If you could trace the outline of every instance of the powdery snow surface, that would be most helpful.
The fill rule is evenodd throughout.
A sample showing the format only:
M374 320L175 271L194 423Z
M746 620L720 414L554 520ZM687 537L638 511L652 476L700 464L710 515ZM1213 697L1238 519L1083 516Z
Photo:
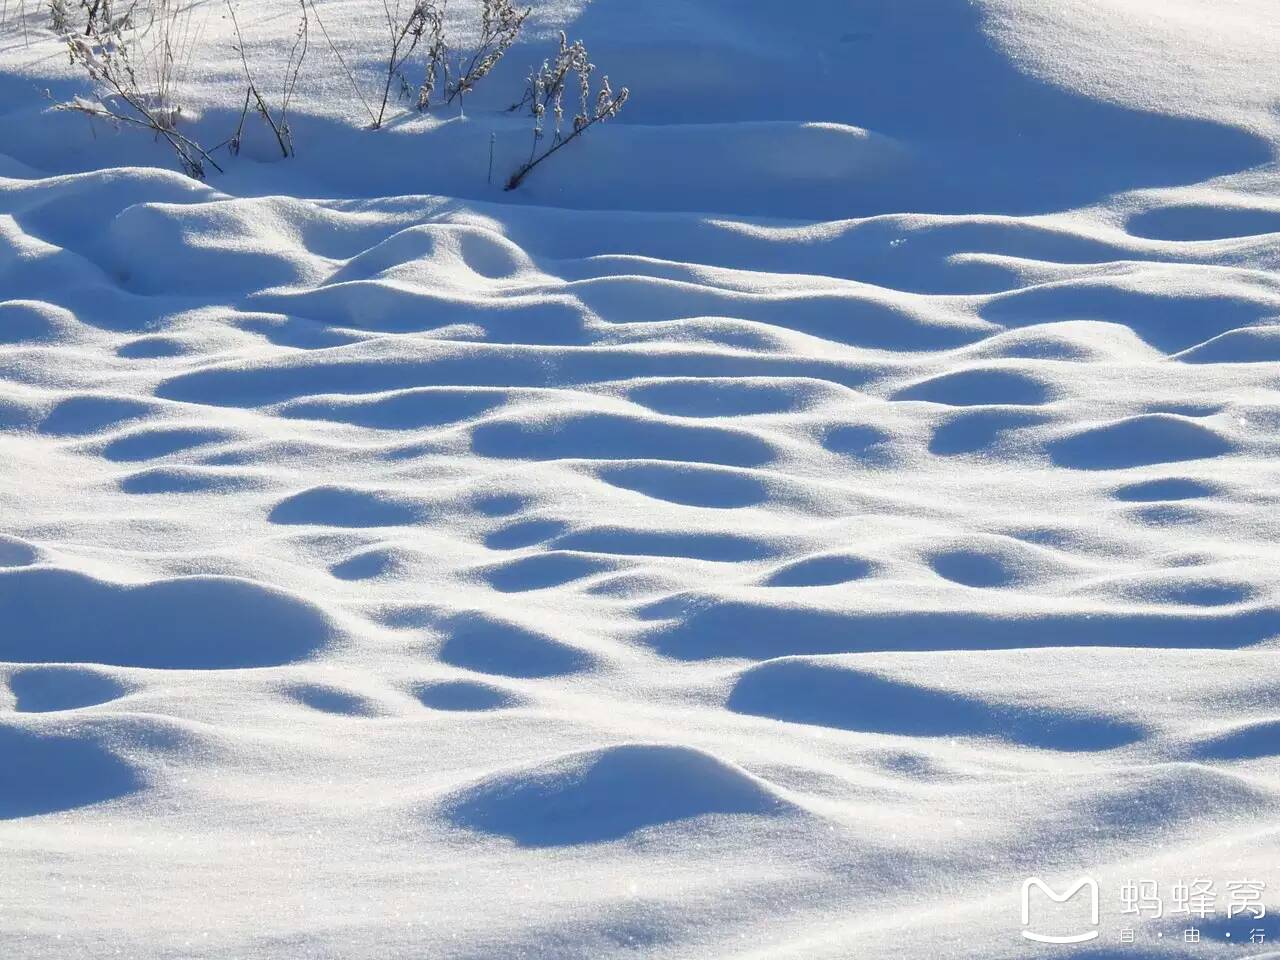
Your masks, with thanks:
M315 34L292 120L299 157L282 163L253 117L245 151L202 185L177 173L163 145L50 107L84 90L36 4L9 2L0 56L0 951L5 957L260 958L1023 958L1042 950L1020 937L1019 888L1026 877L1100 882L1103 933L1075 958L1261 956L1248 915L1226 920L1228 882L1259 879L1280 910L1280 549L1280 122L1280 22L1272 0L886 0L537 3L526 38L467 104L371 131L333 55ZM502 111L563 26L633 98L620 117L570 146L510 195L499 184L529 147L527 120ZM210 144L228 135L243 93L222 7L197 3L185 81L189 129ZM1220 898L1197 946L1182 943L1186 917L1122 915L1124 881L1215 879ZM382 15L364 0L318 0L327 27L366 91L376 83ZM277 77L297 21L290 2L260 0L239 15L260 74Z

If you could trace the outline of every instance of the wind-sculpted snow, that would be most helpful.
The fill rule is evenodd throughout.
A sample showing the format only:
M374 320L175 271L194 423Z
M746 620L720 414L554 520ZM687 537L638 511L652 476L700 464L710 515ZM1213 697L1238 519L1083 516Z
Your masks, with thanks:
M135 162L155 146L102 130L101 154L61 153L22 126L0 161L0 955L18 957L660 957L1024 959L1016 893L1027 875L1200 877L1208 862L1275 877L1280 789L1280 200L1271 166L1274 101L1241 80L1238 108L1176 87L1162 59L1119 83L1108 71L1147 49L1137 41L1069 70L1033 60L1048 30L1081 44L1093 7L1127 18L1119 3L819 2L821 15L765 0L655 4L563 4L611 70L635 87L634 109L514 197L483 186L485 93L456 121L407 119L375 134L301 103L296 136L330 135L285 165L248 158L206 186ZM1225 54L1188 72L1216 78Z
M90 266L65 283L10 276L3 353L9 533L0 545L1 648L15 717L71 717L151 710L197 723L222 746L182 753L159 728L131 745L101 728L8 726L25 786L0 808L11 819L62 810L152 836L172 828L137 818L180 782L207 819L234 830L243 818L204 777L233 778L256 806L324 818L331 841L352 856L368 830L389 838L389 877L440 855L474 888L447 895L458 905L538 868L544 850L570 850L590 874L676 844L683 894L644 885L667 912L707 899L706 927L718 930L716 872L750 862L750 846L804 845L807 859L760 876L755 893L798 906L815 890L836 905L851 894L835 875L860 863L877 898L923 867L962 883L973 855L1024 863L1030 841L1065 850L1061 814L1108 860L1162 835L1180 857L1176 819L1206 801L1224 816L1273 816L1280 803L1269 781L1225 772L1274 758L1276 668L1257 646L1280 638L1272 504L1280 418L1265 315L1276 295L1266 274L1228 270L1222 295L1211 284L1216 240L1179 238L1160 262L1146 240L1086 220L882 219L824 224L809 260L790 256L793 226L666 215L660 229L618 213L625 239L583 214L573 257L543 249L567 215L533 210L426 211L416 226L367 206L357 230L320 201L146 199L169 181L127 173L21 183L30 248L77 247L81 232L60 194L121 208L103 246L79 245ZM866 821L910 822L946 807L968 823L967 854L957 859L869 830ZM910 273L1020 250L1034 254L981 291L939 292ZM1229 212L1217 231L1174 201L1174 213L1130 218L1149 234L1234 232L1270 221ZM502 878L440 852L456 844L506 843ZM1175 292L1143 293L1128 262L1150 262ZM252 818L264 844L288 845L293 827ZM230 688L211 671L249 667L263 676ZM1169 694L1107 693L1141 675ZM903 242L894 269L866 253L877 243ZM1018 791L996 808L986 802L992 775ZM102 301L86 292L115 277L125 290ZM146 240L180 221L181 244ZM553 907L565 878L528 901ZM180 898L196 895L188 879L170 872ZM645 256L610 256L622 241ZM402 896L382 887L378 910Z

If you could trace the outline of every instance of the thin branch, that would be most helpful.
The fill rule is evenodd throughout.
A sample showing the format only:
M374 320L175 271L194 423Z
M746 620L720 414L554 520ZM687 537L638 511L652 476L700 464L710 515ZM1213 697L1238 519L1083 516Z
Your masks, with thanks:
M256 102L258 111L273 133L284 158L289 158L293 154L292 144L288 135L288 128L283 122L278 124L272 116L268 105L260 93L254 81L244 48L243 38L233 4L230 0L226 0L226 5L231 18L237 43L232 47L239 53L248 88L248 92Z
M428 24L429 11L432 7L430 0L415 0L412 11L401 25L398 20L400 9L398 0L394 13L383 0L383 5L388 24L391 43L382 98L374 127L380 129L385 119L392 85L396 76L400 75L402 67L419 44Z
M176 111L169 115L158 115L151 109L139 88L137 76L117 22L106 37L97 34L93 36L101 57L87 40L78 36L68 37L68 47L72 61L79 64L99 87L104 88L130 108L136 117L107 106L100 96L97 105L80 99L62 108L153 130L156 135L164 138L175 152L187 173L196 179L204 179L206 161L215 169L222 173L222 167L195 141L178 132L175 125Z
M282 122L287 125L287 112L298 83L303 65L309 49L309 19L305 0L300 0L300 21L293 48L291 49L287 63L281 110Z
M144 114L142 119L133 117L113 111L103 106L81 102L58 105L57 109L77 112L100 119L127 124L150 130L165 138L188 167L188 171L195 179L203 179L203 171L198 162L192 159L187 151L193 151L220 173L225 172L221 166L196 142L176 131L163 126L133 102L125 98L132 108Z
M373 125L378 126L378 119L356 80L326 28L316 5L316 0L303 0L304 3L310 2L312 11L329 47L341 66L352 88L364 106Z

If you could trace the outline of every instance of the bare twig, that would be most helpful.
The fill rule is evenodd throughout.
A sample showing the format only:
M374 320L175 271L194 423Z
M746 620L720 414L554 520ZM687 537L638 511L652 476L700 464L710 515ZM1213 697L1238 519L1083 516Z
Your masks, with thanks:
M441 29L443 10L437 7L433 0L414 0L408 16L401 19L400 0L395 0L394 8L388 5L388 0L383 0L383 7L389 33L390 45L381 102L374 124L375 129L381 127L386 117L392 85L398 76L404 84L402 69L429 29L435 24L437 35Z
M250 98L254 101L257 111L274 135L284 159L295 154L287 118L287 106L306 52L308 24L305 3L302 7L302 16L298 36L285 69L285 85L280 116L277 121L255 82L245 50L243 37L232 1L226 0L226 4L231 20L236 39L233 49L239 54L247 85L246 104ZM245 114L242 110L240 125L232 141L238 153ZM296 63L293 58L301 51Z
M96 28L99 14L101 11L102 19L101 23L109 23L110 19L109 11L105 7L106 0L92 0L91 4L88 9L88 15L85 36L92 36Z
M67 7L66 0L49 0L50 25L54 33L61 35L70 31L70 12Z
M100 92L96 102L79 98L60 107L93 117L127 125L148 129L167 142L176 154L185 172L194 178L203 179L206 173L206 163L221 173L222 169L199 143L178 131L176 125L182 110L172 101L175 59L170 35L171 21L161 23L162 34L152 55L159 58L150 65L157 71L155 79L158 89L155 94L144 93L140 83L139 67L135 65L123 32L127 16L119 19L100 32L95 24L93 33L88 39L77 35L67 37L69 54L73 63L81 66ZM162 3L161 16L173 16L173 10Z
M290 51L289 58L286 64L281 104L281 119L287 124L287 113L299 80L302 67L308 53L310 42L310 22L307 9L306 0L299 0L300 10L300 18L294 44Z
M247 117L251 99L250 91L246 89L244 101L235 133L225 141L216 145L211 149L216 150L225 145L234 156L239 154L242 142L244 125Z
M129 101L129 105L141 114L137 118L111 110L103 105L86 101L79 100L59 105L58 109L75 111L94 118L148 129L165 139L176 152L186 172L195 179L205 179L204 161L221 173L224 169L195 141L174 130L165 127L142 108Z

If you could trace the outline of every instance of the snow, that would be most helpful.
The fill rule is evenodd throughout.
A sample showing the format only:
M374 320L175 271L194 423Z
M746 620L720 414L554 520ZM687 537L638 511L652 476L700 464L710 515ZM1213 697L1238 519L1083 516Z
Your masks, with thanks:
M1098 879L1103 933L1076 958L1264 956L1280 930L1249 952L1249 917L1225 918L1227 882L1256 878L1280 912L1280 519L1280 81L1274 0L977 0L536 2L526 37L465 103L374 129L317 25L292 111L293 159L251 115L243 152L197 183L154 138L54 108L85 90L39 4L8 2L0 43L0 951L14 958L442 957L1022 958L1063 953L1020 937L1019 892L1026 877ZM564 28L633 99L507 193L502 184L531 147L529 118L504 111ZM199 2L184 13L183 128L210 146L234 130L244 90L224 7ZM1123 916L1118 891L1125 880L1215 878L1223 900L1196 948L1181 943L1186 918ZM315 0L362 92L376 89L385 27L367 0ZM237 9L255 74L276 85L298 26L295 3L260 0Z

